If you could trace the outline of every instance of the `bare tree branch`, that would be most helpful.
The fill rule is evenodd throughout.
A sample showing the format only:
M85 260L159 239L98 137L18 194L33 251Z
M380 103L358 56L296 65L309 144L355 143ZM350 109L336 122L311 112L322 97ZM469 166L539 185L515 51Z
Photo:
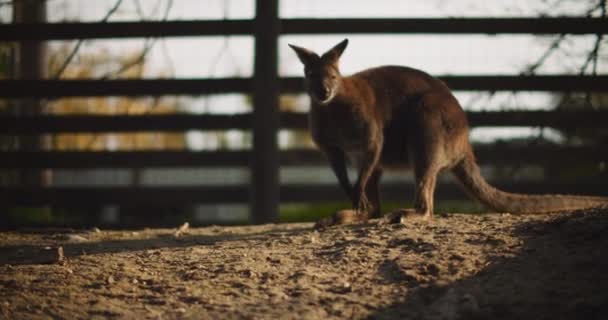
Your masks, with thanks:
M560 34L536 61L528 66L524 71L519 74L524 75L531 75L535 74L536 70L543 65L548 58L558 49L562 42L566 38L566 34Z
M597 75L597 69L599 54L601 43L603 38L603 34L598 34L597 37L593 55L594 55L592 70L592 73L594 76ZM607 14L606 9L607 3L606 5L606 0L600 0L600 3L601 17L605 19Z
M143 63L150 50L152 49L158 38L147 38L143 49L139 56L135 59L128 63L122 65L120 69L110 73L108 73L101 77L101 79L105 80L111 77L118 76L132 67ZM161 21L166 21L172 8L173 4L173 0L167 0L167 5L163 14ZM91 149L97 140L101 135L97 134L92 137L87 144L84 149L87 150ZM160 103L160 99L156 98L155 97L154 102L148 110L143 114L148 114ZM138 14L141 20L144 20L145 15L142 10L138 0L135 0L139 9L137 9ZM133 105L132 99L126 109L127 114L129 113L131 108Z
M142 5L141 4L139 0L133 0L136 10L137 14L138 12L139 17L143 18L145 15L143 11Z
M58 80L65 71L74 58L78 52L81 46L85 40L83 39L79 39L69 55L53 77L53 78ZM111 16L115 13L120 6L124 0L117 0L113 7L110 9L101 21L103 23L107 22Z
M538 69L546 62L551 55L559 50L562 43L568 39L565 34L560 34L534 63L530 64L524 71L519 74L524 75L534 75ZM602 34L597 34L594 47L588 56L587 59L581 68L580 74L584 74L585 71L590 62L593 61L593 75L597 74L597 59L599 55L600 45L602 38ZM591 18L594 12L600 9L602 18L606 18L606 0L599 0L599 2L587 11L585 15L587 18ZM528 146L540 145L545 139L545 127L540 125L538 135L527 142ZM524 167L524 162L518 162L508 170L508 175L513 176ZM560 98L559 106L564 101L570 98L569 93ZM586 98L587 102L591 107L591 93L587 91Z
M119 75L131 68L144 62L146 57L151 50L154 46L158 38L147 38L144 47L138 57L127 63L121 66L120 69L113 72L106 73L105 75L101 77L102 81ZM160 21L166 21L173 5L173 0L169 0L162 17ZM138 9L138 13L142 20L146 17L141 9L141 5L137 5ZM138 0L134 1L139 4Z
M597 33L595 41L593 48L589 53L585 61L581 67L579 73L581 75L585 74L587 69L590 64L592 65L591 70L591 75L596 76L597 74L597 66L599 53L603 37L603 33ZM599 0L598 4L594 10L600 9L601 14L601 18L606 18L606 0ZM588 106L593 107L592 96L591 92L585 92L585 100Z

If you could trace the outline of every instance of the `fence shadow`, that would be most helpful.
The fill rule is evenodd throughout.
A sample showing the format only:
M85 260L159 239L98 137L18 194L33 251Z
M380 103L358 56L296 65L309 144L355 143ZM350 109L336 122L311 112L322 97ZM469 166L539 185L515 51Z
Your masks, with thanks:
M401 301L374 313L370 318L377 319L605 319L608 315L608 209L604 208L585 212L581 211L562 216L550 222L538 222L522 224L514 231L524 242L523 249L516 257L500 261L487 267L472 277L444 286L436 285L414 288Z
M235 234L219 230L217 234L186 234L176 239L172 230L162 233L157 233L145 238L130 238L114 240L102 240L86 242L69 242L70 237L74 236L79 237L80 233L62 233L50 234L48 243L32 245L0 245L0 264L20 265L37 264L46 264L58 262L57 248L61 246L65 257L70 258L88 254L117 253L144 250L166 248L177 248L201 245L212 245L225 242L236 242L248 240L265 239L273 237L295 235L312 231L311 225L293 228L279 227L273 227L257 232L247 232ZM63 241L55 240L59 236ZM132 232L122 232L127 234Z

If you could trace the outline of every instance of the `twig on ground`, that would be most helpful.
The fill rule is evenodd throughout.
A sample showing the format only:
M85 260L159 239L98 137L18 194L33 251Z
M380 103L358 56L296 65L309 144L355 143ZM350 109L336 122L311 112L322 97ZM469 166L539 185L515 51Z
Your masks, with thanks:
M189 228L189 224L190 223L186 222L183 224L175 231L174 236L176 239L180 238L183 234L187 233L187 232Z

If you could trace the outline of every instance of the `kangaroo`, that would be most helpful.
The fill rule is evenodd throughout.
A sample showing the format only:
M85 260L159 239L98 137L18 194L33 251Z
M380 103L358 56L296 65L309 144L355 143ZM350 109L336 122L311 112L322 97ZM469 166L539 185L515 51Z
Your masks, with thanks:
M420 70L402 66L384 66L367 69L349 76L342 76L339 69L339 59L349 43L347 38L320 56L311 50L289 44L304 66L306 87L311 100L309 124L313 140L327 157L340 185L352 202L352 209L342 210L318 222L316 227L364 221L381 216L379 192L378 187L383 169L400 168L412 168L415 180L414 208L398 210L387 214L381 221L389 223L403 223L408 217L418 217L430 220L433 215L433 199L437 176L443 170L450 169L470 196L493 210L521 214L540 213L587 208L608 204L608 197L561 195L532 195L504 192L488 184L481 175L468 137L469 129L466 114L445 83ZM349 180L347 173L347 160L358 168L358 179L353 186Z

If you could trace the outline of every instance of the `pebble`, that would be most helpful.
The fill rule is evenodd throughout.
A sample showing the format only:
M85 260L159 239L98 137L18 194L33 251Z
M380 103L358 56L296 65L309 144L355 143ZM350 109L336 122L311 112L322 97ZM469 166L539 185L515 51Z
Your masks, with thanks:
M308 240L309 240L308 242L312 244L317 243L319 240L319 233L317 231L313 231L315 232L311 233Z

